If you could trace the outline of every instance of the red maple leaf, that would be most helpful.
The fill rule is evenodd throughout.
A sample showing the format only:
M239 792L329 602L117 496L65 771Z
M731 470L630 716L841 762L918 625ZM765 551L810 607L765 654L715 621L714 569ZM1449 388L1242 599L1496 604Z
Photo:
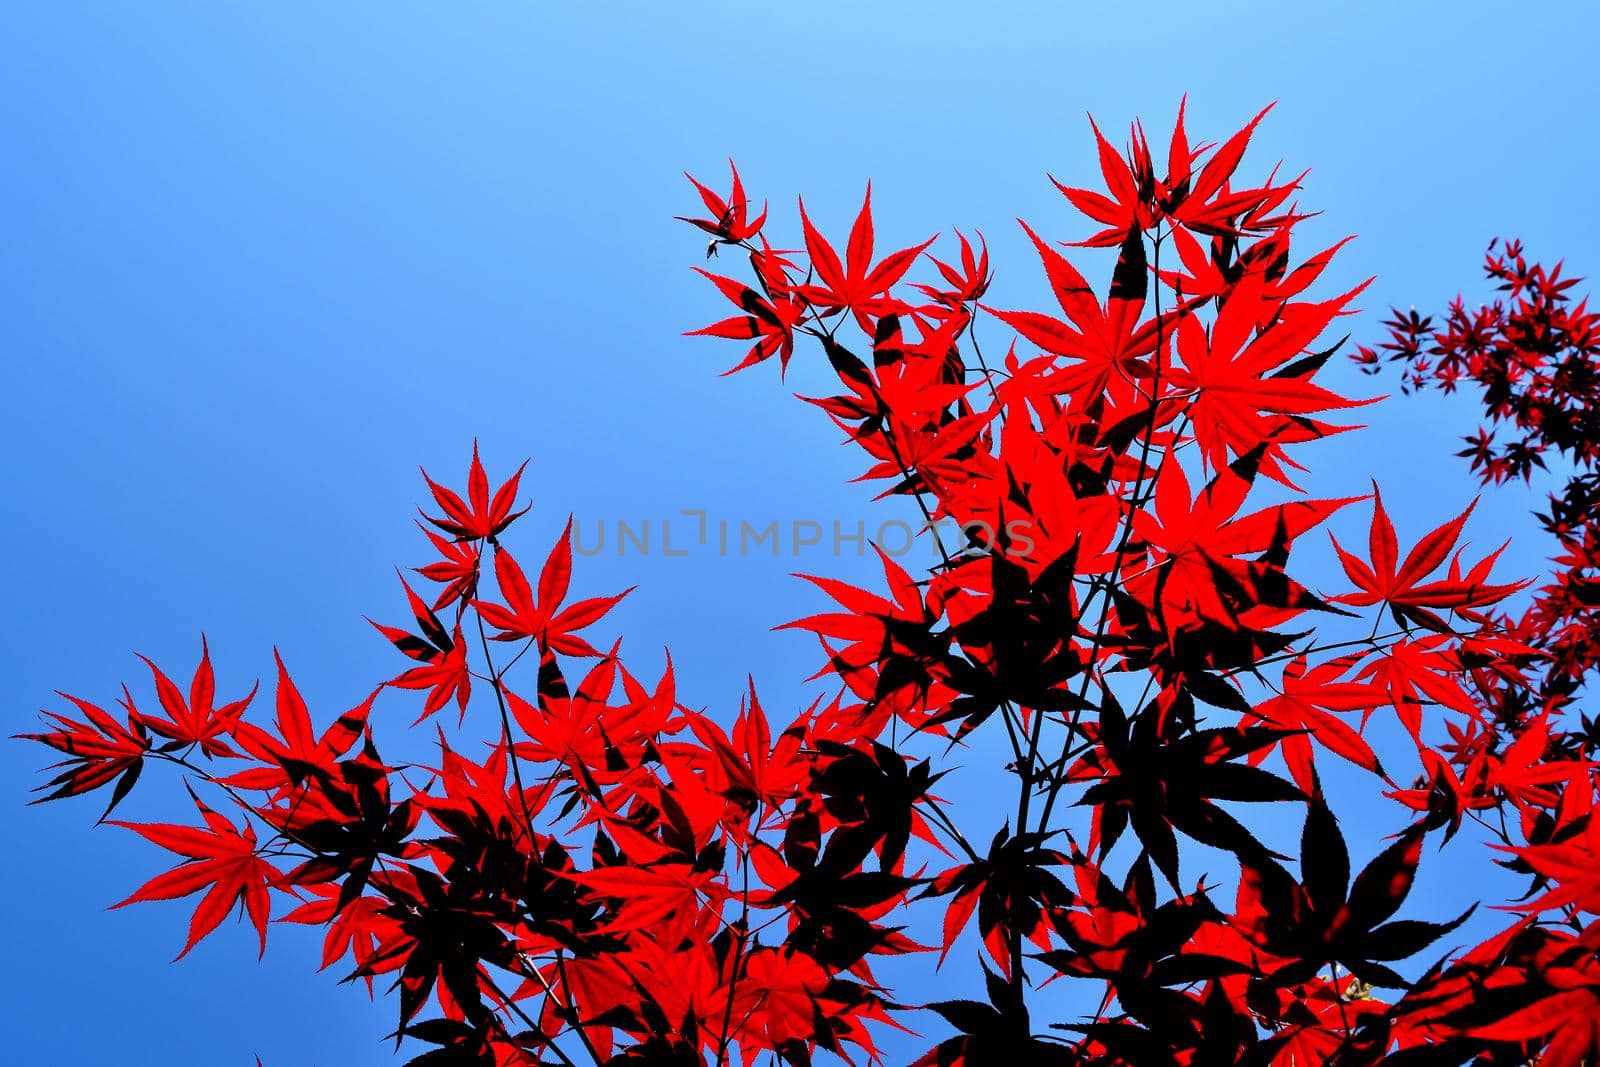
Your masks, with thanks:
M423 514L425 519L458 540L492 540L526 510L512 512L524 464L490 498L486 473L479 458L478 447L475 440L469 472L467 500L463 499L453 491L436 483L423 471L423 476L438 505L444 512L444 518L436 518Z
M476 541L467 540L450 540L422 527L434 548L440 553L440 560L416 569L416 573L445 586L431 606L437 613L459 599L470 599L476 595L481 555Z
M187 701L173 682L148 657L140 656L151 670L160 704L168 717L164 719L142 714L141 719L151 730L184 746L196 745L208 757L237 755L224 739L236 728L242 714L254 698L255 687L244 697L218 708L214 705L215 683L208 647L203 637L203 656L194 673Z
M1251 716L1281 729L1295 731L1282 739L1279 746L1298 786L1309 795L1315 787L1311 743L1313 739L1330 751L1376 774L1384 774L1377 756L1358 731L1332 712L1337 711L1368 711L1389 701L1389 695L1371 682L1341 680L1362 657L1358 654L1340 657L1308 668L1308 656L1302 652L1284 666L1279 694L1253 706ZM1251 755L1251 762L1258 762L1272 750L1265 749Z
M536 596L519 564L503 547L495 549L494 568L501 593L508 603L504 606L481 601L472 601L486 623L501 631L494 639L503 641L530 638L536 638L541 646L565 655L595 657L601 653L574 632L596 622L632 591L632 587L614 596L590 598L576 602L562 610L561 604L568 590L572 568L571 531L572 523L571 518L541 569Z
M38 803L89 792L116 778L118 782L106 810L107 815L127 795L139 778L151 741L142 717L134 710L131 698L124 687L124 706L127 712L126 727L97 705L62 692L60 696L76 705L85 717L86 722L55 713L40 713L46 724L57 728L44 733L13 735L18 739L37 741L66 754L69 758L52 765L51 769L64 768L36 791L52 790L30 803Z
M1276 477L1283 431L1294 428L1293 420L1321 411L1351 407L1372 401L1351 401L1309 381L1320 362L1301 365L1300 356L1365 285L1331 300L1318 303L1273 304L1265 299L1265 280L1260 274L1249 274L1233 288L1208 332L1196 317L1186 317L1177 325L1177 355L1183 365L1172 372L1173 387L1194 394L1188 413L1203 456L1215 470L1266 441L1269 446L1263 472Z
M726 200L686 173L685 175L697 191L710 214L711 218L695 218L676 216L677 220L688 222L711 234L713 239L707 248L707 256L714 255L719 244L735 244L745 241L760 232L768 214L764 204L759 217L750 220L748 199L736 167L730 158L729 162L732 175L732 189Z
M1374 510L1369 533L1370 564L1349 553L1333 538L1333 543L1347 576L1357 585L1359 591L1334 598L1338 602L1359 606L1387 604L1399 622L1411 621L1438 630L1449 630L1448 625L1430 608L1468 609L1495 603L1528 585L1528 581L1496 585L1486 581L1499 550L1484 559L1463 576L1459 569L1459 553L1444 580L1423 581L1446 561L1477 501L1453 519L1437 527L1418 542L1402 562L1398 560L1398 545L1394 528L1374 482Z
M918 256L935 238L890 254L874 267L873 263L874 229L871 214L871 187L869 182L862 207L853 225L842 262L834 249L813 226L801 201L800 208L806 248L819 283L804 285L798 290L827 314L847 309L853 312L862 330L870 336L874 331L873 318L905 308L901 303L886 296L891 287L903 277Z
M242 834L230 820L209 808L191 790L191 795L206 824L204 828L167 824L143 824L112 820L112 824L130 829L158 845L187 858L183 864L146 882L138 891L112 907L117 909L136 902L177 899L210 887L191 917L187 942L177 958L181 958L221 923L234 906L242 901L259 936L260 952L264 954L270 909L268 888L276 884L280 872L257 852L255 829L246 821Z
M381 689L376 689L360 704L340 716L319 738L315 732L305 702L275 649L274 656L277 669L276 710L277 737L250 722L240 722L234 737L245 752L273 766L250 769L225 779L226 784L238 788L273 789L292 783L297 784L311 774L334 775L336 763L363 734L374 702Z
M1035 312L990 310L994 315L1046 352L1078 361L1073 365L1049 374L1045 383L1052 393L1066 396L1069 410L1084 410L1108 396L1113 403L1124 402L1135 393L1135 380L1148 379L1154 371L1143 361L1172 337L1172 323L1188 309L1185 304L1145 321L1139 321L1145 303L1143 245L1136 231L1129 231L1118 237L1128 239L1110 295L1103 305L1083 275L1025 224L1021 223L1041 258L1054 295L1066 317L1066 322ZM1137 256L1128 256L1129 248L1138 248Z
M779 354L781 371L785 372L794 351L794 332L806 316L808 304L796 295L786 273L788 261L763 241L763 252L752 253L751 260L762 288L758 290L735 279L694 268L744 312L690 332L688 336L713 336L734 339L752 339L756 342L741 361L723 374L731 374Z
M454 696L463 717L471 690L471 678L460 622L456 622L452 631L446 629L436 615L402 578L402 583L415 618L422 632L422 636L367 620L402 652L423 664L407 671L385 683L399 688L429 690L419 722L437 712Z

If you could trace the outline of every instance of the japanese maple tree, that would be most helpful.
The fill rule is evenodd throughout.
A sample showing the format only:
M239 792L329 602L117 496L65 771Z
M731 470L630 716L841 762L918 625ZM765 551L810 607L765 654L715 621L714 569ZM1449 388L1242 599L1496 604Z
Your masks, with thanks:
M263 951L272 919L326 929L321 965L396 997L396 1043L427 1065L880 1063L884 1027L925 1034L920 1064L1592 1064L1600 1046L1600 823L1594 822L1596 724L1575 707L1595 661L1597 325L1556 272L1527 266L1515 247L1489 261L1508 298L1472 314L1455 306L1442 333L1418 316L1395 320L1389 354L1409 362L1410 384L1480 382L1491 419L1522 436L1505 445L1481 434L1471 454L1489 482L1530 475L1549 450L1577 469L1547 517L1566 570L1518 608L1526 582L1464 546L1472 512L1395 521L1381 496L1319 497L1306 445L1345 431L1364 403L1318 381L1361 289L1327 292L1321 278L1340 246L1302 253L1300 179L1243 169L1261 114L1219 144L1190 140L1182 112L1158 146L1136 124L1119 147L1096 126L1098 181L1056 185L1084 222L1058 235L1024 223L1056 306L1023 310L991 295L990 251L977 236L880 249L869 192L842 243L804 209L782 238L734 171L727 195L695 179L712 283L732 309L696 333L738 341L737 370L814 358L833 370L839 392L810 399L863 454L862 479L920 518L938 561L915 574L881 550L883 582L871 590L813 575L825 605L786 624L815 637L823 689L808 706L776 710L751 687L721 711L696 710L673 681L631 671L605 618L624 594L576 594L571 524L550 549L521 539L522 469L497 484L474 449L464 485L428 477L427 557L402 587L408 621L373 624L408 663L394 677L357 685L352 710L313 717L280 659L271 696L219 699L207 648L186 692L152 662L153 699L122 691L117 712L73 696L31 738L61 753L44 800L101 792L108 815L153 764L184 779L196 809L169 825L112 821L174 857L122 904L197 896L183 953L240 910ZM1412 885L1445 846L1524 877L1522 898L1487 901L1489 938L1463 938L1466 913L1431 915ZM423 730L442 711L478 728L485 745L461 752L441 732L427 766L390 764L378 749L404 701ZM948 972L967 998L912 1004L888 983L893 960ZM979 825L941 794L971 782L1015 799L999 825ZM1359 870L1337 812L1358 803L1391 813ZM1366 544L1329 543L1325 527L1347 508L1364 515ZM982 730L1008 754L995 766L964 765ZM1404 742L1375 749L1368 725L1392 718ZM1313 550L1337 560L1331 589L1310 577ZM1268 845L1286 813L1301 830L1297 848ZM1016 337L985 355L974 329Z

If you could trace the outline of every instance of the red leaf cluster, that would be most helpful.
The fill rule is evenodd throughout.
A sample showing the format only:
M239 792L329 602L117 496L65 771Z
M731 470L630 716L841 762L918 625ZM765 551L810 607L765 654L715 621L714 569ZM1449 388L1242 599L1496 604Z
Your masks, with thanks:
M1247 179L1239 170L1261 115L1217 146L1191 142L1180 110L1162 166L1137 124L1120 150L1095 126L1103 189L1058 185L1092 234L1066 247L1108 250L1105 288L1089 283L1087 259L1027 227L1057 307L991 311L989 248L966 239L936 259L931 239L879 257L869 192L840 252L801 207L799 251L774 251L736 171L727 198L695 181L711 246L749 255L749 281L705 274L739 311L695 333L753 342L736 369L815 348L841 390L812 400L864 454L863 478L921 514L940 562L915 576L883 552L883 591L812 577L833 606L788 624L815 637L829 688L811 705L772 720L752 685L726 716L682 703L671 670L642 679L602 629L623 593L574 597L570 525L534 572L512 554L521 470L494 491L474 447L464 494L428 479L431 602L403 581L412 623L375 626L411 663L321 732L280 660L272 725L247 718L252 695L218 707L206 651L187 697L152 663L159 712L139 710L125 691L120 719L83 700L30 737L64 754L47 799L112 787L115 806L150 761L174 766L196 792L201 826L120 823L180 858L123 903L200 894L184 953L241 905L264 943L270 918L327 927L322 963L397 994L396 1040L424 1045L413 1064L808 1065L821 1055L878 1064L883 1027L931 1031L920 1064L1403 1065L1593 1063L1600 1037L1600 831L1593 819L1596 728L1571 706L1596 653L1592 590L1596 325L1557 278L1512 254L1490 260L1512 303L1452 318L1429 342L1426 319L1398 322L1391 351L1412 361L1412 380L1473 378L1525 441L1473 453L1490 482L1527 473L1543 448L1561 449L1584 467L1546 522L1562 539L1570 570L1519 620L1501 614L1524 583L1492 575L1498 553L1462 560L1469 506L1405 550L1375 486L1365 552L1333 542L1348 585L1318 590L1307 576L1305 540L1357 501L1306 495L1308 445L1348 428L1322 421L1359 404L1316 379L1337 347L1323 338L1360 291L1307 296L1338 248L1295 259L1299 180ZM1415 883L1431 847L1485 839L1528 887L1481 944L1451 944L1470 914L1428 916ZM429 767L392 767L378 754L375 701L387 690L415 691L422 721L453 702L489 742L461 752L441 732ZM1393 836L1357 871L1323 780L1366 783ZM917 1006L898 1001L885 976L900 956L967 973L965 996ZM1016 798L1002 826L980 826L939 793L959 783ZM984 730L1010 752L1004 767L972 768L951 757ZM1264 844L1265 821L1287 806L1302 829L1297 857ZM1378 758L1366 727L1392 711L1412 741ZM1019 335L997 362L984 356L974 329L984 315ZM1083 989L1088 1010L1060 1010L1063 987Z

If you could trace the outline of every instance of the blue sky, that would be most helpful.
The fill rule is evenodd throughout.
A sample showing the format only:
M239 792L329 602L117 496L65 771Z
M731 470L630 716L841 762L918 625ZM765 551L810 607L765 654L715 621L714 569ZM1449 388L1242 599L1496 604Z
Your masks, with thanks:
M1275 99L1246 167L1307 168L1312 240L1358 233L1326 290L1376 274L1356 336L1375 339L1389 303L1435 308L1461 288L1475 294L1481 247L1496 234L1522 235L1534 254L1597 270L1594 30L1589 5L1413 4L1200 5L882 4L73 4L14 0L1 9L0 326L5 373L4 556L15 602L3 625L5 733L26 729L57 688L109 702L122 680L143 684L134 650L187 673L207 633L226 693L268 673L276 644L320 716L348 706L398 664L361 616L404 617L392 566L423 562L417 467L460 481L474 436L498 474L531 457L523 552L543 551L568 516L657 522L692 507L735 520L888 518L846 481L862 467L820 415L788 394L827 388L815 365L718 379L736 348L679 334L723 314L714 294L689 271L703 244L671 216L695 208L683 169L720 184L731 154L783 234L795 234L794 197L841 235L870 176L883 248L960 226L989 235L1002 307L1039 299L1044 287L1013 217L1067 239L1080 227L1044 174L1095 181L1086 112L1118 131L1136 116L1161 130L1186 91L1194 136L1224 136ZM104 909L162 867L162 853L120 830L90 831L93 802L20 808L44 751L0 744L10 816L2 820L1 1044L11 1062L353 1064L388 1064L392 1006L313 974L316 936L281 928L258 966L243 931L228 927L176 967L187 908ZM628 555L580 559L576 588L590 594L641 585L612 618L649 671L670 643L685 700L730 709L750 672L776 715L795 708L817 656L803 635L768 631L816 603L790 570L870 578L865 559ZM1434 399L1369 408L1371 428L1308 453L1319 495L1361 493L1376 473L1410 538L1476 491L1453 452L1473 410ZM1520 533L1507 569L1537 570L1544 549L1525 517L1531 493L1494 496L1470 529L1481 548ZM1472 886L1458 874L1424 877L1441 913ZM173 815L171 790L131 800L129 818ZM1344 392L1374 391L1342 365L1329 373ZM927 979L910 976L907 999L930 994Z

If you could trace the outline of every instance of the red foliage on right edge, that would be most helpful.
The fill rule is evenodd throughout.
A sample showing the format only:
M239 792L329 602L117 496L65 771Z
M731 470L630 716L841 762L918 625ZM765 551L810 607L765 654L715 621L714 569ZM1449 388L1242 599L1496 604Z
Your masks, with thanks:
M915 577L883 550L884 592L811 578L837 606L789 624L817 636L834 690L775 731L752 686L729 729L678 701L671 670L649 687L589 637L621 595L569 600L570 525L531 580L502 542L517 518L517 475L494 492L475 452L464 496L433 481L432 603L405 587L416 630L378 627L413 663L319 735L280 662L275 734L246 718L250 697L217 707L208 656L187 695L155 669L159 716L124 700L126 724L86 701L34 738L66 754L51 799L113 786L114 806L150 761L174 765L221 803L196 800L204 827L124 824L184 859L128 900L165 899L204 890L184 952L241 903L264 938L274 893L299 903L284 919L328 926L324 966L350 955L354 978L395 977L402 1038L433 1045L415 1064L808 1064L819 1051L882 1063L870 1025L951 1027L918 1064L1581 1064L1600 1049L1600 823L1593 821L1596 727L1569 707L1593 658L1595 323L1552 276L1512 258L1494 261L1517 306L1453 316L1434 344L1447 383L1465 372L1486 385L1492 415L1528 435L1502 452L1485 439L1476 458L1491 480L1521 474L1541 447L1563 448L1582 468L1546 523L1563 539L1569 569L1520 620L1497 612L1525 583L1492 577L1495 556L1463 559L1468 509L1404 544L1374 487L1367 546L1333 545L1350 586L1313 592L1295 549L1351 500L1305 496L1302 446L1348 428L1323 421L1360 404L1313 381L1337 347L1319 340L1359 292L1307 298L1336 249L1293 259L1299 182L1236 177L1258 118L1216 148L1191 146L1180 111L1161 172L1140 126L1120 153L1095 129L1105 191L1057 185L1090 223L1078 245L1115 254L1103 297L1056 246L1029 228L1058 308L992 311L988 248L962 237L927 282L906 282L932 240L879 257L868 193L841 252L801 208L799 252L773 249L736 173L728 198L697 182L710 246L749 254L749 281L704 272L738 312L697 332L750 343L737 370L817 344L842 390L814 400L867 456L863 477L916 507L939 562ZM1486 834L1503 851L1482 853L1530 880L1502 931L1472 948L1441 944L1470 914L1429 915L1411 888L1426 850L1480 847ZM423 690L421 718L493 695L481 763L440 742L435 767L394 768L376 753L373 700L385 689ZM1396 816L1358 871L1318 772L1332 757ZM930 969L966 961L970 998L901 1005L873 969L876 958L922 952ZM951 790L1013 790L1015 810L1000 825L975 826L933 790L948 773ZM1296 859L1263 845L1259 812L1288 805L1303 828ZM1010 755L1002 768L942 766L983 729ZM981 311L1020 334L997 363L985 358L973 330ZM1364 727L1392 713L1412 742L1378 753ZM1398 324L1394 350L1416 360L1426 322Z

